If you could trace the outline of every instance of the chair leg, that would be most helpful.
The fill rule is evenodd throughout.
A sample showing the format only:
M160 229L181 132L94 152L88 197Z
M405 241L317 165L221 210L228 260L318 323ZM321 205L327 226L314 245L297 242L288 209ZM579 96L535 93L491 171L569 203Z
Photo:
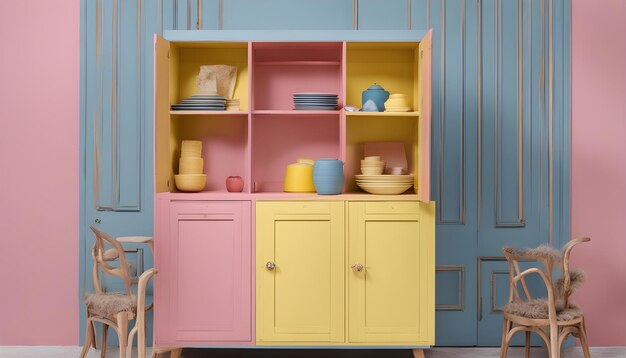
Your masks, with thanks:
M550 327L550 358L560 358L560 354L559 337L559 329L557 325L555 324L551 324Z
M128 321L129 321L127 312L121 312L117 314L116 318L118 330L119 348L119 358L125 358L126 354L128 338Z
M108 335L108 325L104 323L102 325L102 335L101 354L101 358L105 358L106 354L107 345Z
M500 357L502 358L506 358L508 349L508 345L509 343L507 339L507 335L511 328L511 322L504 318L503 323L502 339Z
M146 324L145 319L142 323L138 321L135 323L139 325L138 330L137 344L138 350L138 357L141 358L145 358L146 350Z
M88 320L86 324L86 329L84 345L79 357L82 358L86 357L87 354L93 343L92 342L94 335L92 334L93 326L89 320Z
M93 321L91 321L92 329L92 345L94 349L98 349L97 344L97 336L96 323Z
M526 358L530 358L530 346L531 340L530 342L531 337L531 333L530 331L526 331L525 334L525 356Z
M170 356L172 358L180 358L182 354L182 348L176 348L172 350Z
M583 321L579 324L580 336L581 347L582 347L584 355L585 358L590 358L590 354L586 333L586 327L585 329L584 318Z

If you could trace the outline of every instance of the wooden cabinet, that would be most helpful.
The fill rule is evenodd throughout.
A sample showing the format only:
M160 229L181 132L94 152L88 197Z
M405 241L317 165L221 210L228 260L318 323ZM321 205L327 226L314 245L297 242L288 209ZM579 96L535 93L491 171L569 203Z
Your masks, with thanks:
M252 298L251 263L250 202L175 202L171 204L169 228L168 262L166 266L169 278L166 290L169 295L169 307L160 307L168 311L169 322L165 322L169 327L169 342L239 342L251 340L251 316Z
M434 344L434 206L413 202L350 202L348 209L348 264L352 266L347 275L349 291L349 341L353 343L386 343L399 342L428 345Z
M377 34L377 43L352 32L308 32L306 41L271 37L258 41L245 37L238 40L218 32L177 33L179 41L171 41L155 36L155 265L160 271L155 280L155 341L156 345L205 346L270 345L426 346L433 344L434 306L434 241L433 206L430 202L431 31L394 31ZM364 153L364 142L402 142L407 159L407 171L414 174L414 188L395 196L375 196L360 191L355 182ZM344 192L337 196L282 192L285 169L298 158L325 158L338 158L344 162ZM240 100L240 110L172 110L170 106L196 94L199 66L206 64L224 64L238 67L233 97ZM177 190L175 183L183 139L201 141L206 184L201 192L185 193ZM362 92L376 82L392 93L406 93L411 109L407 112L345 112L344 105L360 105ZM337 93L338 107L332 110L293 110L293 92ZM244 178L244 190L238 194L226 191L225 179L234 174ZM350 266L359 261L365 269L355 273ZM216 36L213 40L199 38L208 34ZM250 254L255 247L256 261Z
M344 342L344 205L342 201L334 202L257 202L256 270L257 276L257 342L261 344L268 342L274 344L282 342Z
M256 202L257 344L284 345L315 343L341 343L351 345L418 345L425 346L434 344L434 204L424 204L417 201L394 202L382 201L346 202L338 200L325 202L300 201L284 202ZM344 226L344 208L347 204L347 222ZM342 308L347 294L346 311ZM344 336L344 319L347 330ZM347 250L344 261L344 246Z

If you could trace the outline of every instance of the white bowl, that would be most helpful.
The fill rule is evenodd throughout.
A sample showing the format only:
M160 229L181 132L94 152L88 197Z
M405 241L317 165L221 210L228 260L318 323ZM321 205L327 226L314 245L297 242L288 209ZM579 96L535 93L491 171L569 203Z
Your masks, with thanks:
M381 157L379 156L367 156L361 161L370 162L372 161L377 162L381 162Z

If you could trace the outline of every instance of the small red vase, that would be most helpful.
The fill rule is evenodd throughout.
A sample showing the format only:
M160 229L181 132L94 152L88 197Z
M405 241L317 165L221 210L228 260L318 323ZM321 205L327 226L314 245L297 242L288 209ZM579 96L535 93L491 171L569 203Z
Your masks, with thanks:
M243 179L239 176L229 176L226 180L226 187L228 192L242 192L244 187L244 183Z

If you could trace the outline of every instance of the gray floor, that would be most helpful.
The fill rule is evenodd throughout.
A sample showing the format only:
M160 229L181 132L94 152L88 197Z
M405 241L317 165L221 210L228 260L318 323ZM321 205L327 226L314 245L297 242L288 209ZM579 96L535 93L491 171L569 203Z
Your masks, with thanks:
M254 358L262 358L266 357L279 358L295 357L310 358L318 357L323 358L412 358L411 352L407 350L280 350L245 349L228 350L214 349L194 349L184 351L184 358L206 357L225 358L245 357ZM42 346L14 347L0 346L0 358L25 358L36 357L57 358L78 357L82 347L64 347ZM426 352L426 358L443 358L454 357L477 358L499 357L499 348L434 348ZM590 354L594 358L626 358L626 347L593 347ZM579 347L574 347L563 350L562 358L573 358L584 357ZM523 348L510 348L508 358L524 357ZM531 354L533 358L548 357L546 350L537 348L532 350ZM107 352L107 358L118 357L117 348L111 347ZM100 356L100 352L93 349L88 354L88 358L96 358Z

